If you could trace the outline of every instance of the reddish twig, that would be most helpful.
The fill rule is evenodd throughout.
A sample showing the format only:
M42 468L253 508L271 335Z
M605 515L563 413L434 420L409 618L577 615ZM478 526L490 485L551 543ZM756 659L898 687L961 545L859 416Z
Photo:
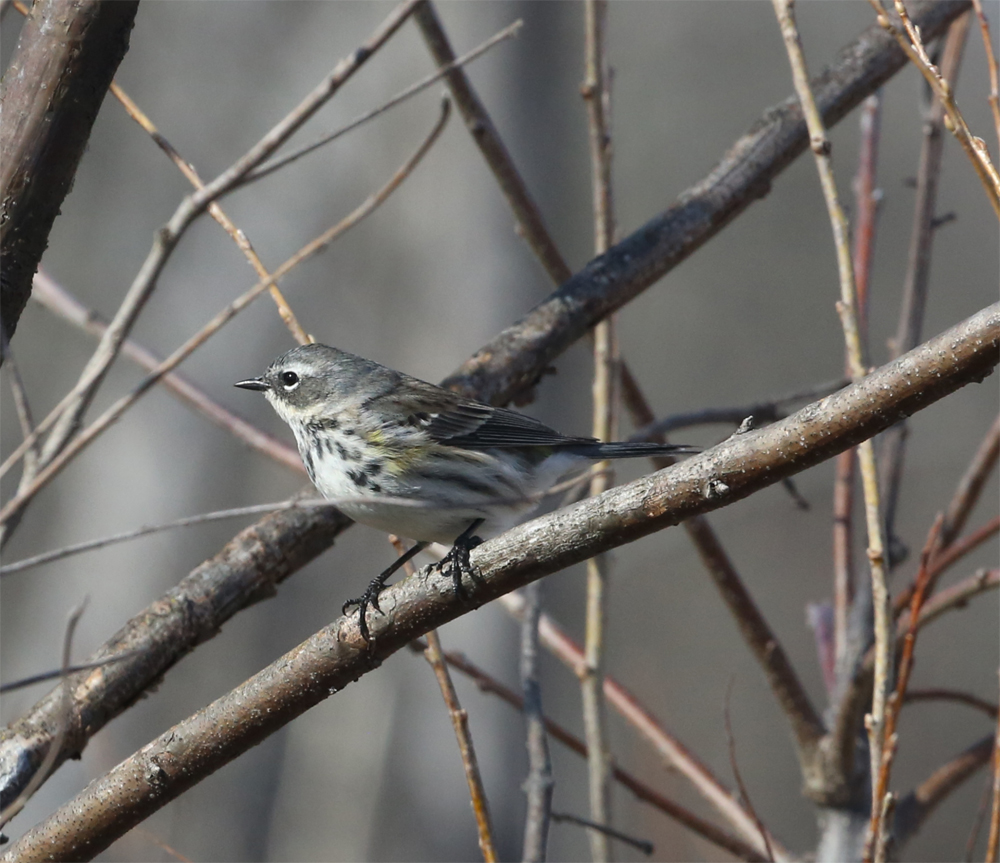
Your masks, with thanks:
M968 535L964 537L933 557L928 568L928 574L931 589L935 585L938 578L951 566L967 554L1000 531L1000 516L997 516ZM912 598L914 586L910 585L898 595L894 604L894 612L898 615L907 608Z
M943 514L939 514L928 535L921 556L920 566L914 581L914 589L910 607L909 627L904 637L895 690L886 703L884 734L885 744L878 772L873 782L873 794L875 801L884 801L889 793L889 782L898 741L896 731L899 714L902 708L913 665L913 659L920 612L931 586L929 566L933 551L937 546L944 519ZM874 807L869 830L869 842L866 848L865 859L884 858L885 850L881 836L887 834L889 829L882 806Z
M941 544L944 549L950 546L961 532L973 507L978 500L985 482L996 465L1000 454L1000 415L998 415L958 484L952 499L945 512L945 521L941 534Z

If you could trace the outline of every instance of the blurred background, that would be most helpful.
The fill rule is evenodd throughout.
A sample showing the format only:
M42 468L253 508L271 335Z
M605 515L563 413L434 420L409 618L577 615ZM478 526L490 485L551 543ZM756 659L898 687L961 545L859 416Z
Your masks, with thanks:
M151 834L194 860L465 860L479 857L461 762L435 680L423 658L404 651L163 809L99 858L110 861L170 859ZM442 138L410 179L375 214L280 285L294 310L315 338L429 380L439 380L553 289L521 239L490 173L458 117ZM777 179L769 195L620 313L622 350L659 414L755 402L839 377L844 369L834 248L813 161L803 156ZM614 553L606 667L727 783L733 784L723 717L727 688L738 762L757 813L786 845L805 854L816 845L815 809L805 799L787 725L683 531L672 528ZM792 93L788 63L770 3L612 3L607 47L613 68L614 198L620 236L633 231L703 177L762 111ZM366 2L142 3L118 81L205 179L216 176L370 34L393 6ZM201 512L284 499L303 483L158 390L148 396L37 497L4 554L7 562L67 544ZM591 195L583 80L583 5L575 2L442 2L437 7L458 54L520 17L525 28L467 70L575 270L592 257ZM395 554L380 534L356 526L328 552L172 669L158 688L92 739L81 760L65 764L10 827L14 837L152 738L237 685L326 624ZM110 317L188 183L109 95L42 263L48 273L90 307ZM226 542L243 524L226 522L156 535L5 578L2 585L2 679L9 680L56 666L67 611L89 595L74 647L79 660ZM308 158L225 199L223 205L271 269L347 213L395 172L435 122L439 85ZM831 461L798 476L796 486L812 507L804 512L777 486L709 517L818 705L826 701L805 606L831 597ZM997 224L968 161L948 138L938 208L958 218L937 232L924 337L936 334L997 299ZM922 79L908 67L885 87L878 183L884 192L872 283L872 362L884 363L898 316L920 139ZM916 415L911 426L897 532L913 553L896 578L909 579L927 530L998 412L997 380L987 379ZM257 279L218 225L204 217L184 236L132 336L164 356ZM197 352L179 369L221 403L288 441L292 435L260 397L232 388L294 343L265 295ZM521 716L456 675L480 759L503 859L521 857L526 761ZM995 701L998 654L995 593L927 629L920 637L913 687L947 684ZM75 381L95 342L31 302L11 343L37 418L45 415ZM303 143L375 106L434 68L417 28L408 22L293 141ZM903 713L894 786L903 792L990 730L989 718L959 705L915 704ZM519 626L494 604L445 626L441 639L516 688ZM591 360L583 342L561 356L527 411L566 433L589 433ZM950 797L903 853L910 860L956 859L962 853L987 777L981 772ZM797 14L813 75L874 20L868 3L804 3ZM723 854L616 788L615 826L656 843L656 860L719 859ZM611 749L621 765L705 816L715 814L609 711ZM994 153L982 41L973 24L957 94L966 118ZM584 570L580 566L544 580L545 609L582 640ZM578 684L557 662L543 654L540 674L546 712L581 733ZM554 742L555 809L587 815L585 764ZM857 110L830 133L841 196L850 207L858 137ZM588 859L585 832L565 823L551 828L550 860ZM91 410L91 417L141 379L136 366L119 359ZM4 453L20 440L8 385L0 393ZM4 696L1 719L9 723L44 693L39 687ZM995 539L949 574L946 584L998 559ZM10 62L21 22L11 9L2 24L3 63ZM676 434L677 442L710 445L730 432L717 427ZM993 475L969 527L995 513L997 482ZM619 465L622 482L649 469L639 462ZM618 860L640 859L639 852L617 845Z

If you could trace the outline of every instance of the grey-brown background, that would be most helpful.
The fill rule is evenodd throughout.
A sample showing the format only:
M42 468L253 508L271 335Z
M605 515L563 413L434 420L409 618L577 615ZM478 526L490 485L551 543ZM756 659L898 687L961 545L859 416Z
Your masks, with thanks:
M475 859L478 855L461 765L433 677L422 658L403 652L155 815L144 827L194 860ZM283 282L290 303L315 337L428 379L439 379L551 290L545 276L518 237L490 174L459 121L455 122L411 179L370 219ZM750 402L839 376L843 363L831 233L811 160L801 157L743 217L632 304L620 316L623 349L659 413ZM731 782L723 717L727 686L740 768L759 814L791 848L806 852L815 841L813 810L799 795L799 775L784 722L682 531L670 530L616 553L608 625L608 668L725 780ZM614 75L615 196L621 234L632 231L702 176L762 110L792 92L786 58L769 3L612 3L608 46ZM225 168L370 32L391 7L377 2L143 3L118 80L205 178ZM159 392L152 393L36 499L6 554L7 561L64 544L193 513L281 499L301 484ZM591 257L590 193L582 80L582 5L566 2L442 3L440 13L460 53L520 16L524 31L469 70L536 196L564 253L575 268ZM65 764L14 824L13 836L163 730L236 685L326 623L393 554L380 534L355 527L326 555L283 585L274 599L244 612L169 674L160 688L94 738L79 761ZM42 265L87 304L110 315L187 184L111 97L107 99ZM90 595L75 647L81 658L227 540L239 526L229 522L155 536L17 575L2 582L3 679L54 666L67 609ZM303 162L224 201L271 268L350 210L394 171L434 122L439 86ZM805 606L830 597L830 464L797 479L813 509L803 513L776 487L713 516L711 520L819 704L824 698ZM925 335L934 334L996 299L996 223L965 157L948 140L939 209L959 216L937 236ZM886 87L879 183L884 193L873 281L873 360L882 362L895 324L909 230L920 127L918 74L907 68ZM915 550L997 411L997 383L991 379L923 412L913 421L899 521L902 538ZM183 240L134 334L164 355L255 279L241 255L215 224L203 218ZM290 440L263 400L231 387L293 343L265 296L181 367L224 404ZM519 715L461 680L504 859L520 856L525 761ZM996 699L996 600L991 596L922 635L914 686L953 685ZM74 380L93 343L32 303L12 343L37 415L42 417ZM409 23L299 136L303 142L371 107L433 68L415 27ZM990 729L988 720L964 707L916 705L903 715L896 786L903 790ZM443 629L445 647L463 650L508 683L516 683L517 627L499 608L488 607ZM529 410L566 432L585 433L589 424L589 356L580 346L562 356ZM873 19L868 3L802 4L798 15L814 73ZM955 859L961 853L985 780L982 773L947 801L904 855L913 860ZM617 826L656 841L658 859L717 859L720 853L616 790ZM610 718L613 753L627 768L705 814L712 814L616 717ZM973 129L992 143L981 38L972 30L958 96ZM572 633L582 634L582 569L546 579L545 605ZM542 663L543 698L553 717L580 727L576 681L547 656ZM586 814L585 767L555 744L556 809ZM831 133L841 193L848 200L858 138L856 112ZM139 830L102 855L107 860L169 859ZM551 859L582 859L589 853L580 829L555 825L550 842ZM121 360L102 389L95 412L138 379L138 371ZM8 722L42 693L33 689L5 697L1 717ZM7 387L2 393L4 450L19 438ZM995 541L961 566L952 578L997 560ZM2 30L5 63L19 29L11 10ZM709 444L724 432L711 428L682 435L685 442ZM995 510L994 477L972 525ZM621 478L646 470L630 463Z

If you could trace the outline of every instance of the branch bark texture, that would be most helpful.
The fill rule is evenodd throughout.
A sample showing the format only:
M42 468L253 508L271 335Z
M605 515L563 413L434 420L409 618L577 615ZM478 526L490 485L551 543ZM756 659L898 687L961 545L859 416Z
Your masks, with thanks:
M128 41L139 1L102 2L98 0L38 0L24 24L15 55L0 87L3 121L0 130L0 248L3 276L0 282L0 316L6 337L11 338L31 291L32 278L46 248L51 227L70 188L98 112L115 73L128 48Z

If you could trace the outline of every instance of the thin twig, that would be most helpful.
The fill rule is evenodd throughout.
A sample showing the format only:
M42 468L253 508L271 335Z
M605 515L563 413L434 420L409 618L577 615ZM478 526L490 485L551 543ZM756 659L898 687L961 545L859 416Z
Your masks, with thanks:
M495 863L497 857L493 839L493 832L485 790L468 724L468 714L460 705L447 665L437 630L431 630L426 633L426 646L422 654L432 668L438 683L455 732L459 750L468 786L477 829L479 845L486 863ZM390 534L389 539L400 558L408 552L402 539ZM414 576L414 567L409 560L402 565L408 578Z
M944 107L928 88L927 95L929 102L924 111L923 134L917 176L913 220L897 332L890 344L892 358L912 349L920 340L930 283L930 268L936 231L935 226L938 187L940 178L944 141ZM895 516L902 480L908 424L904 421L882 435L880 454L881 480L885 501L884 510L887 536L894 537ZM968 13L956 19L949 28L945 43L942 65L943 75L955 86L965 45L970 17ZM898 544L890 539L890 548Z
M40 673L0 685L0 694L12 691L81 671L104 667L112 663L135 658L142 655L144 651L128 651L112 656L106 657L90 662L73 665L67 667Z
M0 566L0 576L5 576L81 553L94 550L167 530L234 518L305 507L335 506L337 502L325 499L305 500L294 499L289 501L248 506L204 513L154 525L146 525L125 532L67 546Z
M731 677L726 692L724 703L724 720L730 766L740 794L743 804L756 823L767 852L768 861L774 861L774 856L771 847L768 832L765 828L753 805L738 766L735 737L732 729L730 707L732 689L736 677Z
M361 115L335 131L324 135L316 141L289 154L275 159L252 171L240 184L244 184L258 180L264 177L344 135L422 91L454 70L459 69L477 59L501 42L517 36L523 24L523 20L519 19L465 54L442 66L435 72L408 87L381 105Z
M981 0L972 0L982 35L986 54L990 81L990 93L987 99L993 114L998 144L1000 146L1000 67L993 49L992 39L990 35L988 22L983 11Z
M221 405L179 373L171 372L162 376L161 383L169 391L217 426L230 433L247 446L303 476L306 472L296 448L261 430ZM100 335L107 325L95 311L84 305L40 268L33 280L32 299L64 320L93 335ZM123 342L121 353L149 372L156 370L163 361L162 357L128 338Z
M584 818L567 813L552 813L553 822L567 822L588 828L591 831L598 832L610 838L614 838L627 844L637 849L648 856L653 854L655 848L652 842L636 838L603 824Z
M937 579L949 568L959 560L1000 531L1000 516L996 516L988 522L961 539L952 543L948 548L932 557L928 570L931 590L935 586ZM894 612L897 616L908 607L913 594L914 585L910 585L899 594L894 602Z
M857 581L854 563L854 526L853 521L856 451L852 450L839 455L836 462L833 497L833 543L832 554L834 575L833 596L832 654L835 680L850 674L853 656L861 649L858 640L850 637L849 614L853 604ZM877 218L881 193L876 187L876 180L881 119L881 90L863 101L860 116L860 134L859 161L854 183L856 218L854 228L854 274L857 287L859 328L867 340L869 283L875 244ZM850 377L851 365L845 349L845 374Z
M890 797L889 783L898 741L896 730L914 661L914 652L920 612L930 588L929 566L933 552L937 546L944 518L943 514L939 514L928 534L921 556L920 566L914 581L915 587L910 605L909 627L904 637L895 690L889 698L886 705L884 731L885 743L879 768L873 782L873 795L876 800L883 801ZM877 859L885 859L885 838L890 832L890 826L885 819L885 808L883 804L877 815L873 809L868 836L873 837L872 854Z
M924 603L919 616L917 626L918 630L935 620L947 611L964 608L972 597L1000 587L1000 569L988 569L984 568L940 591ZM909 628L908 614L903 614L897 622L897 631L901 637Z
M867 353L858 321L858 307L847 220L840 203L829 155L831 148L819 110L811 90L803 52L790 0L774 0L774 5L792 69L793 80L804 114L833 232L840 283L840 300L837 306L842 325L852 379L858 381L867 374ZM885 709L891 679L892 635L883 540L876 464L871 441L865 441L857 448L864 496L875 625L876 649L875 674L869 736L873 783L882 759ZM882 813L882 801L873 797L873 812Z
M62 744L66 734L71 703L70 683L69 676L71 664L72 642L77 624L88 603L87 597L80 604L72 609L68 617L64 634L60 675L62 682L61 702L58 720L58 728L40 765L28 784L15 799L0 814L0 828L6 824L22 810L25 805L47 778L61 752Z
M699 425L716 424L739 425L750 416L754 419L754 428L786 417L792 405L801 402L812 401L842 389L850 383L850 378L840 378L772 399L739 406L704 408L689 412L673 414L638 425L630 440L645 440L680 429ZM625 390L632 389L630 383Z
M899 801L896 808L894 840L897 852L911 838L934 810L947 796L983 766L989 763L995 744L995 735L991 733L936 770Z
M524 589L526 611L521 626L520 675L523 695L522 704L526 728L526 745L529 761L529 771L523 787L527 800L522 859L527 863L540 863L545 860L554 786L537 665L538 643L538 624L541 611L541 582L534 582Z
M468 714L460 706L446 665L442 657L442 649L435 629L426 633L427 645L425 656L432 667L437 678L456 734L471 798L477 827L479 846L485 862L492 863L498 859L493 841L492 829L485 792L468 725Z
M21 491L0 510L0 524L20 510L21 506L49 482L62 468L94 439L114 422L158 381L270 286L303 261L319 252L340 235L366 217L394 191L413 170L442 131L449 115L447 100L442 106L442 113L433 130L410 159L402 166L384 187L370 197L339 223L309 243L279 267L266 279L259 282L219 313L204 327L176 350L134 389L116 402L82 432L40 471L28 487Z
M587 560L585 632L585 665L580 679L583 723L588 747L588 788L591 821L601 825L611 824L611 790L608 743L606 737L602 685L605 657L604 649L608 583L611 562L607 554ZM615 225L611 180L612 154L610 123L610 75L607 66L605 34L608 10L606 0L586 0L583 7L585 30L585 79L581 88L588 114L595 255L603 254L614 242ZM615 315L610 315L594 327L593 349L594 365L592 434L599 440L613 440L617 438L618 368L619 355ZM597 863L611 860L611 849L607 834L599 830L588 830L592 859ZM595 497L615 483L609 462L591 479L590 494Z
M944 688L934 688L914 689L910 688L905 694L903 701L907 703L923 701L951 701L968 705L985 713L994 718L998 715L998 705L967 692Z
M998 856L1000 856L1000 712L998 718L993 752L992 791L991 816L985 858L986 863L998 863Z
M964 859L965 863L972 863L975 849L979 835L986 818L987 812L991 810L993 796L992 792L993 778L991 774L980 798L980 802L966 841Z
M1000 415L998 415L959 482L952 499L945 512L945 521L941 534L941 544L945 549L953 543L964 527L968 517L979 497L985 482L996 465L1000 454Z
M894 37L909 59L914 63L943 104L949 119L949 129L956 137L969 158L986 191L988 199L996 212L1000 217L1000 179L982 140L973 136L958 108L951 85L941 74L928 57L918 28L914 26L901 0L892 0L895 10L904 26L905 34L893 25L879 0L868 0L878 13L877 18L879 25Z
M5 330L0 327L0 350L9 376L9 381L21 430L22 439L26 441L33 438L34 425L32 414L24 385ZM25 471L34 472L38 456L37 441L35 445L29 445L24 457Z

